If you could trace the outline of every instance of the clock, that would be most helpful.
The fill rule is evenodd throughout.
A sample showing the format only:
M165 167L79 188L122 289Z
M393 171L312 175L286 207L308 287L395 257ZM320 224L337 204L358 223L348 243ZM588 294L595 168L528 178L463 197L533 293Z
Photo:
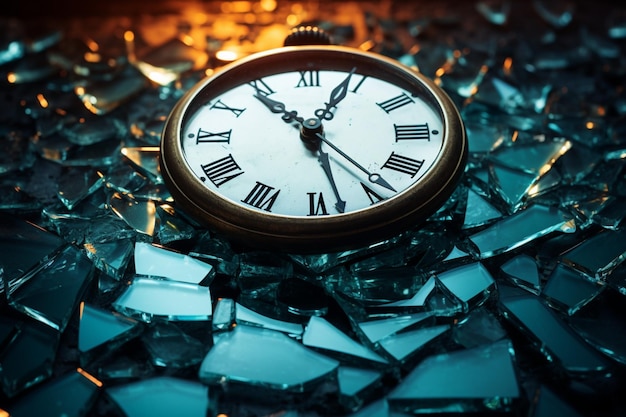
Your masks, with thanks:
M230 64L197 84L180 99L166 120L161 143L161 172L178 208L214 232L246 246L283 251L325 253L364 246L392 236L418 225L435 212L452 194L464 169L467 156L467 139L460 114L446 93L423 75L385 56L348 47L332 45L301 45L283 47L255 54Z

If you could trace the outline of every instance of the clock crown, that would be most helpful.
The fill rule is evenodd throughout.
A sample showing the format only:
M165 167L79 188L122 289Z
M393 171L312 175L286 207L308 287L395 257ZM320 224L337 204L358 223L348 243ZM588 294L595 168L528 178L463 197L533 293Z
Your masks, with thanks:
M330 35L320 28L313 26L298 26L300 27L293 28L290 34L285 38L284 45L285 46L321 45L331 45L332 41Z

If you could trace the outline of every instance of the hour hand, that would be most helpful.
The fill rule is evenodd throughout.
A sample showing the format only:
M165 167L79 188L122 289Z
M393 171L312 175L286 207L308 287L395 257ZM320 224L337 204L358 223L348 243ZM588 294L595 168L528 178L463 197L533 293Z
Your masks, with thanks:
M270 98L263 94L258 93L253 95L266 106L272 113L283 114L282 118L284 122L291 123L292 121L296 121L301 124L302 124L304 120L303 118L297 115L297 111L287 111L284 103L274 100Z
M330 109L335 107L346 97L350 80L353 74L356 70L356 67L354 67L345 79L332 90L330 95L329 100L325 105L325 108L320 108L315 111L315 116L322 120L332 120L334 116Z

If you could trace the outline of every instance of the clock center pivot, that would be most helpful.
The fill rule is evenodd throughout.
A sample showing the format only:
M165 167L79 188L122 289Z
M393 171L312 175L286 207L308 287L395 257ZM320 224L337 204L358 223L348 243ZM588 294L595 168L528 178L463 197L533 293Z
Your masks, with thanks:
M318 134L322 134L324 130L321 120L317 118L308 118L302 123L300 131L300 136L302 140L306 145L311 146L318 149L321 141L320 140Z

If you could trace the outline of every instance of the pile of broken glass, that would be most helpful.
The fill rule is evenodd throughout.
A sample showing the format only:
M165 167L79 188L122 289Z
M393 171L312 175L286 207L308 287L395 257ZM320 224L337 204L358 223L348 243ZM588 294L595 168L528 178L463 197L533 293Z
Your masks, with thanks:
M234 2L203 14L101 20L33 29L18 19L0 19L0 135L0 415L128 416L165 415L204 416L398 416L437 413L496 413L519 416L625 415L626 403L618 394L626 381L626 231L622 221L626 212L626 52L626 9L596 10L583 3L532 1L461 2L443 11L427 2L401 8L364 2L318 3ZM171 107L192 84L224 63L220 56L240 56L273 46L271 40L303 21L319 24L340 42L386 54L432 77L456 101L466 125L471 156L464 177L450 200L424 224L384 242L350 251L313 255L283 254L238 247L202 228L178 209L159 176L158 151L161 128Z

